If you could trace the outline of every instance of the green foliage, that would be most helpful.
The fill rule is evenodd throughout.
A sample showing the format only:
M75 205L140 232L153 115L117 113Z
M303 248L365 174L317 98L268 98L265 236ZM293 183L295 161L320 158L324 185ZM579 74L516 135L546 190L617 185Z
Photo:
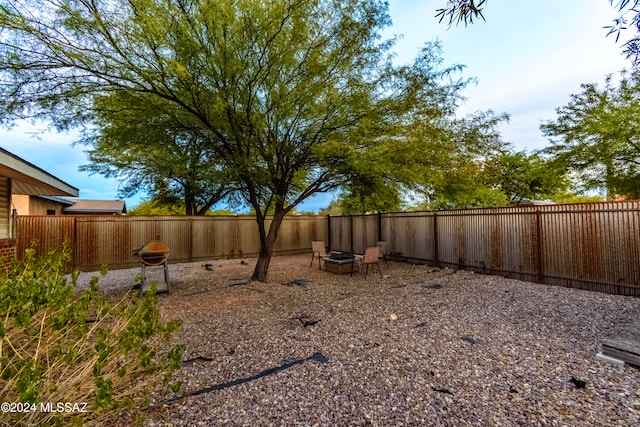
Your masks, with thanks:
M341 204L339 200L337 199L333 199L328 205L320 209L319 212L320 215L339 215L343 214L343 212Z
M106 96L97 96L94 101L94 114L92 132L85 132L82 142L93 147L88 151L90 164L81 166L81 170L122 178L121 194L126 197L144 190L156 201L164 205L182 205L184 215L205 215L210 208L233 192L234 188L229 182L206 134L198 131L197 126L189 122L189 117L178 117L178 113L165 102L150 103L148 98L125 92L117 92Z
M556 203L564 203L562 204L577 203L601 202L605 201L604 197L600 195L592 195L578 194L568 191L555 194L551 199Z
M90 421L104 423L122 415L121 411L131 406L140 407L155 383L168 383L174 371L180 368L180 356L185 346L169 346L169 340L179 326L178 322L163 323L159 318L155 294L149 291L142 300L132 294L128 294L118 301L112 302L98 291L98 277L93 278L87 291L76 292L77 271L72 274L69 281L64 274L65 263L69 261L70 252L66 247L60 252L50 251L45 258L35 259L35 248L28 249L24 261L15 263L10 271L0 273L0 394L3 402L32 403L37 410L20 413L0 412L0 424L47 425L79 424ZM66 402L86 405L85 412L49 412L41 410L39 405L50 402Z
M506 152L489 161L485 173L486 178L493 188L499 189L507 198L510 204L517 204L525 200L544 200L552 198L561 193L566 192L570 185L566 169L554 162L545 159L537 154L530 155L524 152Z
M620 84L615 86L610 75L606 80L605 86L601 88L596 84L583 84L581 93L572 95L569 103L557 109L557 119L541 126L543 133L550 138L552 145L542 152L551 157L558 166L575 172L584 190L605 190L608 199L613 199L617 193L631 198L640 198L640 126L640 102L637 97L640 92L640 76L637 72L630 75L623 74Z
M435 186L448 153L462 154L478 148L494 118L454 120L461 90L469 82L456 77L462 66L443 67L438 45L427 44L409 65L394 66L392 50L394 40L382 40L381 31L391 23L386 0L293 0L279 3L253 0L196 1L192 0L116 0L108 2L60 2L52 0L1 0L0 69L4 75L0 91L0 114L4 120L29 115L52 120L59 129L87 123L96 133L87 133L84 141L93 145L90 171L131 177L126 190L151 185L162 197L182 194L187 210L195 196L229 190L231 199L255 211L262 248L253 278L264 281L282 218L310 196L339 188L353 188L353 210L378 210L397 206L402 192ZM200 209L211 197L193 205ZM274 213L271 221L264 220L267 213Z
M402 209L403 203L400 197L400 190L397 185L367 182L367 179L373 181L377 180L382 181L382 178L370 174L368 177L360 177L362 180L349 187L349 192L338 195L338 201L340 208L340 213L344 215L363 214L398 211Z
M143 201L133 208L128 210L128 215L161 215L174 216L185 215L185 206L183 201L176 201L169 203L165 201L160 201L152 199ZM222 209L216 210L207 210L203 215L222 216L232 216L236 214L230 210Z
M425 201L417 206L422 209L444 209L507 205L509 199L487 175L487 169L492 161L505 153L509 152L510 146L503 141L498 130L498 124L509 119L507 115L496 115L490 111L473 114L464 118L450 120L448 126L434 139L429 132L423 138L429 142L428 154L433 166L424 173L424 179L420 191Z
M166 204L152 200L147 200L142 202L133 208L128 210L128 215L185 215L185 208L184 203L179 202L171 204Z

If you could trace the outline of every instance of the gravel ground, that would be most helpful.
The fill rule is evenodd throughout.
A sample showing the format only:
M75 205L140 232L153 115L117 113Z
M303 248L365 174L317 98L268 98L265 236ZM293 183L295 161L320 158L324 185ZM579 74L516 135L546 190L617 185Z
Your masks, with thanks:
M337 275L309 267L309 255L273 258L267 283L242 281L251 275L256 260L208 261L214 268L209 272L199 263L170 265L172 293L159 295L159 307L164 318L184 321L177 340L186 344L183 369L176 375L184 383L179 395L156 394L146 412L148 426L270 426L410 426L421 425L446 426L640 426L640 369L629 365L619 367L595 359L604 338L618 332L640 316L640 299L564 288L457 271L397 263L382 267L382 279L376 274ZM99 282L106 289L128 286L140 269L113 271ZM90 275L82 273L81 282Z

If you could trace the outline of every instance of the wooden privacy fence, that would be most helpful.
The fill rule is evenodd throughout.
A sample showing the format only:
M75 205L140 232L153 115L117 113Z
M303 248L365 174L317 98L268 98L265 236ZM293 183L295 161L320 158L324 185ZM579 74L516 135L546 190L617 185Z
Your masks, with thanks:
M332 250L363 253L366 246L375 244L379 240L388 241L387 252L393 259L428 263L436 266L458 268L524 280L624 295L640 295L640 202L598 203L442 211L397 213L357 216L329 216L329 242Z
M226 258L258 257L259 243L257 223L254 216L235 216L231 217L215 216L194 217L162 216L22 216L17 218L18 241L16 250L19 258L34 240L38 240L38 255L44 254L50 248L60 249L65 240L69 241L73 257L71 268L86 271L98 270L102 264L107 264L111 270L140 266L132 257L132 250L151 240L157 239L166 242L171 251L168 262L175 263ZM280 255L310 252L311 240L327 240L327 220L325 216L309 216L285 217L280 230L274 253Z

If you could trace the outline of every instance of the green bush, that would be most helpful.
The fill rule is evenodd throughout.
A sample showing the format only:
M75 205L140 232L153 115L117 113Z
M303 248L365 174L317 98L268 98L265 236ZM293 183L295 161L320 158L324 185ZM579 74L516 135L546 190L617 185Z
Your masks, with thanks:
M78 272L72 273L69 281L65 276L64 266L71 258L66 244L62 251L51 251L43 258L37 260L34 248L27 250L25 260L14 263L9 272L0 272L0 401L2 405L0 425L74 425L103 423L114 417L123 415L130 408L140 408L145 405L150 391L156 386L170 386L171 374L180 367L180 358L185 346L171 344L171 337L179 326L178 322L163 323L159 318L155 292L147 292L143 299L130 292L120 299L110 299L98 291L98 277L92 278L89 289L81 292L76 291ZM180 384L171 386L176 391Z

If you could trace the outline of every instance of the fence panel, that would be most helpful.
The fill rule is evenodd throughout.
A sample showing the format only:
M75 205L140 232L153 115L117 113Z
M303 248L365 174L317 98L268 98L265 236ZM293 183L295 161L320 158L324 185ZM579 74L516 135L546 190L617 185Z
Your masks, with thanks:
M85 271L98 270L102 264L107 264L112 270L140 266L132 257L132 250L151 240L159 239L166 242L171 251L168 261L174 263L223 258L257 257L260 249L257 224L254 217L247 216L227 217L128 216L18 216L18 256L22 254L33 238L39 241L38 254L43 255L50 248L60 249L65 239L70 240L73 252L73 265L69 267ZM310 252L311 240L327 240L327 216L292 216L284 218L274 253L279 255Z
M192 239L192 260L204 260L210 257L215 259L228 258L233 258L238 252L236 218L220 217L205 218L197 217L191 218L191 235L198 237Z
M546 208L542 213L543 255L544 283L554 284L591 290L598 290L611 293L640 294L640 229L639 222L640 206L638 202L625 202L621 203L570 205Z
M42 217L30 216L22 217L17 215L16 220L16 231L17 235L16 250L16 257L21 258L25 255L25 250L31 246L33 241L37 241L36 254L40 256L45 254L49 248L60 249L65 241L69 242L72 253L72 257L75 261L75 242L76 238L75 227L75 221L73 217L57 216ZM67 268L72 269L73 265L73 260ZM49 218L44 221L43 218Z
M421 262L436 262L435 249L434 220L433 222L434 213L429 212L410 213L404 213L382 214L380 221L382 227L381 234L382 240L388 242L387 251L387 255L393 259L402 260L409 260Z
M301 216L297 217L288 217L283 221L275 248L276 252L281 255L299 253L303 249L310 248L310 242L316 240L321 240L326 242L328 234L328 222L325 216Z
M329 231L330 239L330 250L342 252L352 252L352 229L351 227L352 217L346 216L332 216L330 219L331 226Z
M458 268L465 268L488 274L502 274L509 277L527 280L538 280L538 248L540 243L537 237L536 211L527 209L515 208L513 209L499 209L438 212L437 219L439 254L438 264Z
M368 246L375 245L378 240L378 215L363 215L361 216L354 216L352 223L352 235L353 237L350 252L358 254L363 254Z
M330 217L333 249L346 250L350 247L361 247L363 241L371 240L370 224L379 223L381 239L389 242L387 253L395 259L430 263L440 266L473 270L479 272L538 282L625 295L640 295L640 202L617 202L496 208L427 212L392 213L354 217Z

